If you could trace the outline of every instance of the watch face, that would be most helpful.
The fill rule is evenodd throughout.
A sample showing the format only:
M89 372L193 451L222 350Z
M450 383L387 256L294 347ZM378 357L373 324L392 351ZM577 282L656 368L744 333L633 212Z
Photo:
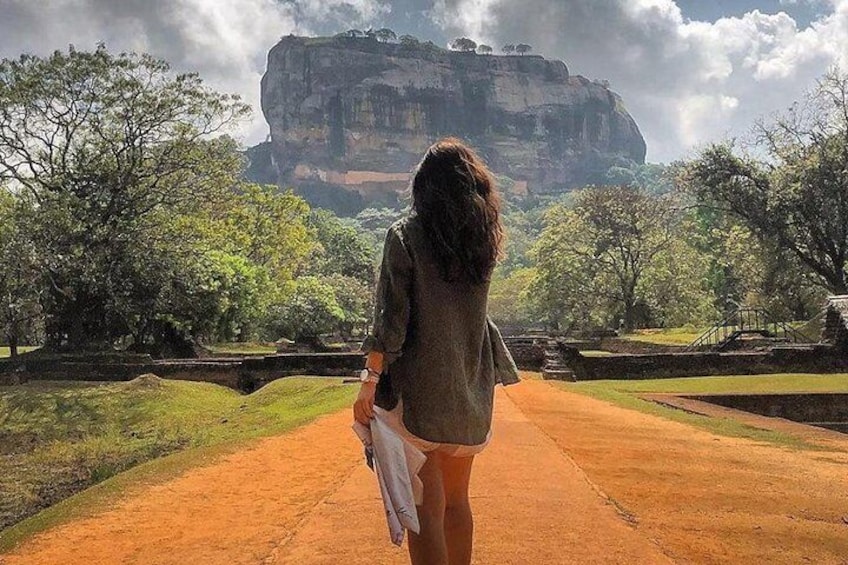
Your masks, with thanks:
M367 369L363 369L360 373L359 377L361 381L366 382L369 376L369 373Z

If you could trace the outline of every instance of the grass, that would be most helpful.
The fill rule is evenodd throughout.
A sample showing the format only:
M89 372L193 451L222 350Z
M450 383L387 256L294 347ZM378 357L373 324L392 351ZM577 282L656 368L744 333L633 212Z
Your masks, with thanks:
M208 349L217 354L234 355L268 355L276 353L276 346L264 343L248 342L224 342L208 346Z
M314 378L289 378L275 381L249 396L209 383L144 379L110 384L35 382L0 389L0 554L31 535L84 513L139 481L172 474L219 454L241 447L255 438L281 433L352 403L357 389L342 384L340 379Z
M622 336L626 339L662 345L686 346L695 341L707 328L697 328L690 326L677 328L648 329L636 330L635 332Z
M779 374L773 375L711 377L631 381L591 381L576 383L554 383L568 391L580 393L630 409L691 425L719 435L745 438L793 448L814 450L820 448L787 433L757 428L729 418L715 418L686 412L641 399L638 395L645 393L666 393L689 394L724 393L848 392L848 374Z
M10 357L11 353L9 346L0 346L0 358L5 358ZM24 353L28 352L33 351L39 348L38 346L21 346L17 348L19 353Z
M586 357L606 357L611 356L616 354L611 352L603 350L580 350L580 354Z

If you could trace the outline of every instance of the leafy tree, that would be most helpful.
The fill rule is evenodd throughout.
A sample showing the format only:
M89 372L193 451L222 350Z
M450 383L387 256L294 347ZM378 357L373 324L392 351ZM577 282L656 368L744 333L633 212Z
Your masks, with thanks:
M735 217L763 242L772 243L788 250L817 277L818 283L831 292L839 294L848 293L848 178L844 170L848 158L848 77L837 70L831 70L805 100L771 122L762 122L756 126L756 149L765 159L746 154L738 154L731 143L711 146L689 165L684 181L702 205L723 210Z
M533 250L538 274L533 287L550 314L552 323L559 327L587 326L599 323L609 323L619 316L622 324L628 330L648 322L649 314L645 312L647 301L644 285L646 273L657 264L659 254L668 252L674 242L676 217L669 199L650 196L639 189L623 187L600 187L583 190L576 196L574 209L569 209L562 205L553 205L545 219L545 228Z
M516 45L514 44L507 44L502 47L503 54L509 55L513 54L516 50Z
M252 184L241 184L237 192L218 206L209 207L202 213L183 220L182 229L190 229L211 249L225 250L233 254L243 254L254 264L265 269L278 284L283 285L292 280L296 273L306 267L312 254L316 252L319 246L310 223L310 208L304 200L290 191L282 192L275 186L263 186Z
M383 207L385 208L367 208L358 213L354 219L358 233L367 240L375 256L380 253L385 237L386 232L391 225L403 216L404 212L396 209Z
M491 283L489 294L489 315L498 325L528 327L534 325L538 320L538 308L535 303L533 294L530 290L533 282L537 275L534 268L519 268L505 275L499 270L495 275Z
M493 48L491 46L484 44L480 44L477 48L478 53L483 54L490 54L493 52Z
M344 32L339 33L338 36L339 37L360 38L365 36L365 33L363 31L356 29L351 29Z
M515 46L515 52L516 52L520 55L524 55L532 51L532 46L525 44L522 43Z
M279 336L284 336L303 343L314 343L321 334L333 331L345 321L345 312L339 304L333 287L318 277L304 276L296 279L294 291L289 299L270 308L267 322L269 330Z
M186 239L172 236L180 219L225 199L239 181L243 161L233 140L214 136L247 114L250 109L237 98L211 91L193 74L172 75L167 64L148 55L126 54L112 55L102 45L93 52L57 52L45 58L27 55L0 62L0 180L8 180L36 206L32 225L42 264L47 345L76 347L94 344L106 345L131 332L133 316L155 302L165 274L178 272L179 262L191 256Z
M334 274L327 276L321 277L321 281L332 289L337 302L343 313L336 329L346 338L350 338L356 330L365 330L370 321L373 308L373 297L374 291L371 286L358 279L339 274Z
M818 311L823 298L820 287L816 288L810 272L802 266L794 255L772 242L759 241L737 218L714 208L699 207L692 210L689 234L689 242L698 252L700 259L706 266L708 293L713 300L715 310L724 317L744 304L765 307L774 315L786 320L801 320L810 318Z
M33 337L33 329L41 319L40 294L39 281L40 277L38 253L28 229L32 209L4 189L0 189L0 332L8 344L13 358L18 356L18 346L25 339Z
M453 40L449 45L450 49L455 51L466 52L474 52L477 48L477 43L468 38L462 37Z
M360 235L354 227L343 224L333 213L325 210L314 210L310 216L309 224L314 230L320 247L316 250L311 260L310 272L315 274L328 275L339 274L359 280L368 285L372 284L374 280L374 254L367 240Z
M378 41L385 43L392 42L397 40L397 34L393 30L386 28L381 28L375 32L375 36Z
M653 163L639 164L630 162L625 164L617 164L610 167L605 176L606 183L610 185L623 185L640 188L651 194L660 195L671 193L675 188L677 165L669 166L662 164Z

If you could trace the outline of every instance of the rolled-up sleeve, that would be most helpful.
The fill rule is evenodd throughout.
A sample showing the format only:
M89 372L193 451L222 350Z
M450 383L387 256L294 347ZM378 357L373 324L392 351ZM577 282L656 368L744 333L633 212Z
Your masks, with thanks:
M374 321L371 334L364 341L361 348L363 352L377 351L383 353L386 365L390 364L402 354L410 315L410 297L412 281L412 260L397 226L392 226L387 233L383 250L383 256L375 299Z

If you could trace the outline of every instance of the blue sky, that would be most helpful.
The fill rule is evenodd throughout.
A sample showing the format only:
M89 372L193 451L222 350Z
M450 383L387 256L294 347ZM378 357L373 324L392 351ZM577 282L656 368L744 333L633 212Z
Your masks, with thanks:
M839 64L848 71L848 0L237 0L0 0L0 57L14 57L23 52L43 54L74 44L78 49L93 48L99 41L116 50L148 51L171 62L176 69L196 71L216 89L239 93L257 109L253 118L238 132L245 145L263 140L269 131L259 110L259 84L268 51L282 35L334 33L343 29L385 26L445 45L449 39L463 35L497 47L506 43L529 42L540 55L565 61L572 73L607 80L622 97L647 139L649 160L663 162L686 157L708 142L745 135L755 120L788 107L832 65Z

